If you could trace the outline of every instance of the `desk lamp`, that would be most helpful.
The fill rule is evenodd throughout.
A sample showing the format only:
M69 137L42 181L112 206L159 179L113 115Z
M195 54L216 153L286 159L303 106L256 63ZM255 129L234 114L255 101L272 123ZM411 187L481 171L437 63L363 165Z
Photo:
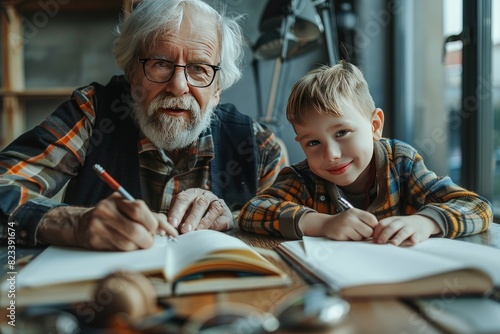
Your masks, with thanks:
M332 37L330 5L328 0L313 1L309 0L269 0L260 19L259 28L261 35L253 46L253 69L255 78L260 121L266 124L272 124L276 121L273 117L278 88L282 80L282 66L287 60L300 55L313 49L322 43L321 36L324 32L329 53L329 61L333 64L337 62L339 57L333 53L337 49L332 46L336 44L336 34ZM261 110L261 98L258 62L265 59L275 59L275 62L267 108L264 116ZM328 28L326 32L324 27Z

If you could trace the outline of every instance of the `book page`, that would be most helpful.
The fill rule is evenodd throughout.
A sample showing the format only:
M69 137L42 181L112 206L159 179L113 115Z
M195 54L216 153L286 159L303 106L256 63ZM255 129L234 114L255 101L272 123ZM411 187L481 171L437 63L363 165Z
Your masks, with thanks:
M198 261L209 254L214 252L235 249L252 250L249 246L241 240L218 231L210 230L199 230L180 235L177 242L168 242L168 258L166 267L167 269L167 277L169 280L186 267Z
M166 256L165 249L168 238L156 237L154 245L148 249L125 252L95 251L77 248L73 248L50 246L21 270L18 275L18 288L29 286L40 286L70 282L93 280L102 278L113 271L121 269L145 272L160 272L164 265Z
M251 248L242 241L224 233L211 230L200 230L180 235L177 242L170 241L167 237L155 236L155 242L151 248L147 249L126 252L96 251L77 248L50 246L34 259L19 272L17 284L20 288L29 286L33 287L64 283L93 280L100 279L113 271L122 269L147 273L163 273L168 280L167 273L171 277L187 266L201 259L210 253L225 250L251 250Z
M489 274L493 281L495 286L500 287L500 249L483 245L476 244L464 241L459 239L431 238L412 247L412 250L456 260L470 267L479 268Z
M332 277L340 288L357 285L400 282L416 279L431 275L459 269L463 267L461 262L411 250L411 248L399 247L388 244L380 245L369 242L337 241L314 237L303 237L307 259L322 276Z

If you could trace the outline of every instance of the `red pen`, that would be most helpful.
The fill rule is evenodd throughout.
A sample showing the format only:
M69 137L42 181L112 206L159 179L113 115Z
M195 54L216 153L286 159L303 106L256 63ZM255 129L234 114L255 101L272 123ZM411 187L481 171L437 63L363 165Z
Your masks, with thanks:
M128 200L135 200L133 196L120 185L110 174L105 171L103 167L98 164L94 164L93 168L99 177L101 179L115 191L118 191L122 196L124 198ZM176 242L177 242L177 238L173 235L169 235L169 240ZM162 230L159 232L162 236L166 234L166 231Z
M115 191L118 191L125 199L130 200L135 200L133 196L129 193L109 174L98 164L94 164L93 168L99 177L108 185Z

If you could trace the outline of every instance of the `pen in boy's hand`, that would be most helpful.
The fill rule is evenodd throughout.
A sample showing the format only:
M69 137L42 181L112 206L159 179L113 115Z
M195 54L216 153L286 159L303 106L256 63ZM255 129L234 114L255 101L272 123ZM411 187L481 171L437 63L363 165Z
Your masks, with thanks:
M115 191L117 191L126 199L131 201L135 200L133 196L124 189L115 179L102 168L99 164L94 164L93 168L99 177L108 185Z
M344 198L339 196L338 199L339 202L344 210L347 210L353 208L355 207L345 199Z
M115 191L117 191L126 199L132 201L136 199L118 183L110 174L105 171L103 167L98 164L94 164L93 168L99 177L108 185ZM166 231L162 229L159 234L163 236L166 234ZM170 235L170 240L174 240L176 243L177 239L174 236Z

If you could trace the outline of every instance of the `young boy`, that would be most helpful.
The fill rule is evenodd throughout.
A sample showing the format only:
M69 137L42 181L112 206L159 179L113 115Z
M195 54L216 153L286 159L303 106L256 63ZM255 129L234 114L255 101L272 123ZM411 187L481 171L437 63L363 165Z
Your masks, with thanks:
M357 67L344 61L332 67L324 66L310 72L295 84L289 97L286 114L296 133L296 138L306 155L306 160L282 170L271 187L261 192L243 207L238 217L239 228L252 232L298 239L304 236L322 236L336 240L359 240L373 238L373 242L399 245L404 241L415 244L432 236L455 238L480 232L487 229L492 220L492 207L484 198L453 183L449 177L439 177L427 169L421 157L413 147L400 141L382 138L384 115L382 109L376 108L363 75Z

